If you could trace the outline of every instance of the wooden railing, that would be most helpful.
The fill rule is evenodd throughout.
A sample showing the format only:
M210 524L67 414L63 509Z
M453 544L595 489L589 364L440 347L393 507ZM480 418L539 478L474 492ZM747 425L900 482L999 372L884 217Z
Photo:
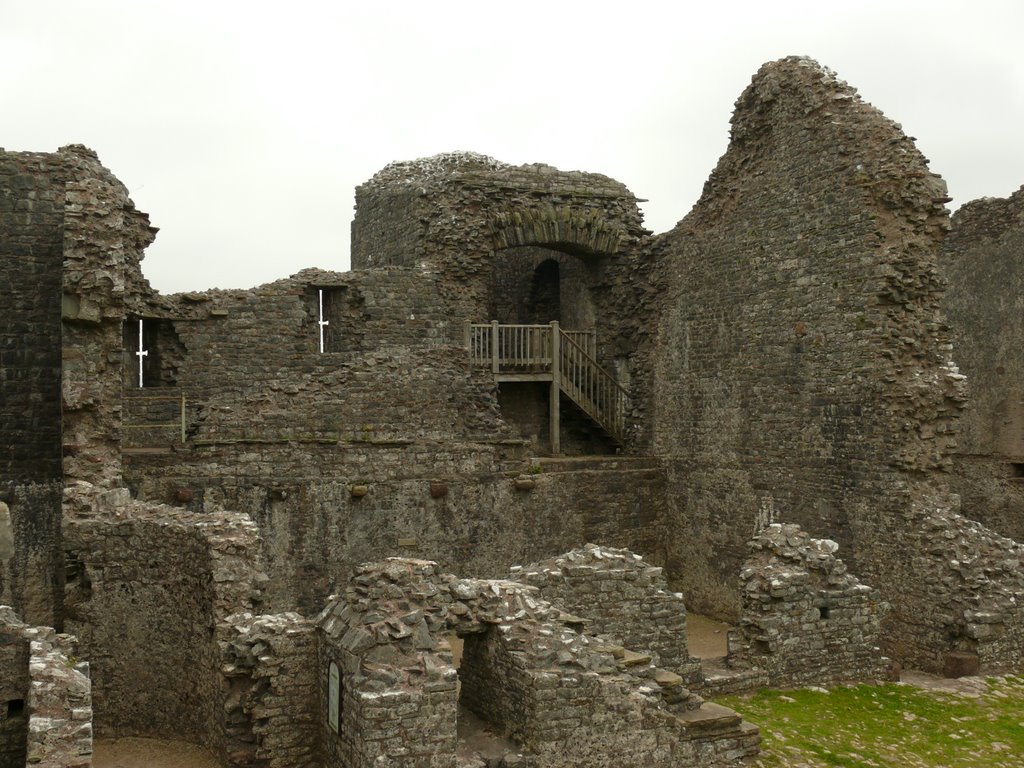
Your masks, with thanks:
M467 329L467 345L469 349L471 362L475 365L490 366L494 373L509 372L548 371L551 367L551 349L552 327L548 325L500 325L496 322L489 324L470 324Z
M185 392L170 387L126 390L124 399L122 429L142 431L128 433L125 438L125 445L131 448L143 447L155 441L164 444L165 440L154 440L153 433L160 430L175 430L176 436L183 444L187 441L186 424L187 406Z
M626 390L594 360L587 350L563 331L559 351L559 386L588 416L598 423L614 438L621 443L625 434Z
M472 366L489 368L495 375L526 380L549 380L557 383L558 388L617 441L624 440L627 392L596 361L596 333L592 331L564 331L556 321L546 325L500 324L495 321L488 324L467 324L465 338ZM557 405L553 403L553 411L557 411Z

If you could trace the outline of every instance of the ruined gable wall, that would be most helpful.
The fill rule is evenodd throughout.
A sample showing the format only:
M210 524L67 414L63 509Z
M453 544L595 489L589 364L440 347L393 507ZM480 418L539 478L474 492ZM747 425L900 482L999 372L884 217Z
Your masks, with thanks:
M149 225L149 217L135 209L125 186L100 164L95 153L78 145L62 149L70 174L65 193L63 302L64 310L63 378L62 382L65 465L65 478L112 485L120 483L121 411L123 369L123 322L128 314L138 312L151 291L140 270L144 250L153 240L157 230Z
M963 514L1015 539L1024 539L1024 353L1024 263L1024 187L1006 199L982 199L965 204L952 217L952 229L943 244L940 263L949 283L943 305L953 331L957 362L967 378L970 397L963 416L952 487L961 497Z
M691 609L737 615L734 579L742 563L745 539L767 521L797 522L811 534L837 539L857 573L891 591L901 586L886 575L891 562L906 558L895 544L911 502L931 481L917 488L910 477L935 477L949 468L963 383L950 361L949 336L938 309L943 285L936 268L936 250L947 223L945 185L933 175L909 138L835 76L809 60L792 58L765 65L736 103L731 142L693 211L671 232L660 238L652 252L669 282L655 351L655 449L674 458L675 515L671 520L669 575L678 579Z

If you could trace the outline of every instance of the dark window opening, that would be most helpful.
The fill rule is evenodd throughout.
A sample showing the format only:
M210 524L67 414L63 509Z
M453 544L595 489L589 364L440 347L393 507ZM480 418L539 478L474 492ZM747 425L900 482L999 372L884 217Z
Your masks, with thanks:
M22 716L25 711L25 701L22 699L16 699L7 701L6 709L8 718L14 718Z
M822 620L828 620L830 616L830 608L826 606L820 606L819 609L819 618Z
M343 353L361 350L365 324L368 317L365 312L365 299L360 290L346 286L327 288L316 288L314 298L317 305L315 309L317 342L318 351L325 353Z
M178 369L184 362L185 352L171 321L153 318L134 318L124 324L123 343L126 354L126 381L133 387L156 387L177 385Z
M1012 477L1017 478L1024 478L1024 462L1011 462L1010 465Z

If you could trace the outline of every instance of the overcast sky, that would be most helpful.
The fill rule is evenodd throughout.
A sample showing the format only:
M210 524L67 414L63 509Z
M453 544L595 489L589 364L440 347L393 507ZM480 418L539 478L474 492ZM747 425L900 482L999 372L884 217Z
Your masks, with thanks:
M144 273L161 292L258 285L310 266L347 270L354 188L389 162L456 150L481 152L513 164L536 162L611 175L644 199L645 224L657 233L669 229L688 212L727 143L732 104L762 63L791 54L810 55L831 68L917 139L933 170L946 178L955 206L980 196L1006 196L1024 184L1024 3L1014 0L899 2L684 2L680 0L405 2L178 0L0 0L0 147L50 152L67 143L86 143L129 188L136 203L161 230L143 262Z

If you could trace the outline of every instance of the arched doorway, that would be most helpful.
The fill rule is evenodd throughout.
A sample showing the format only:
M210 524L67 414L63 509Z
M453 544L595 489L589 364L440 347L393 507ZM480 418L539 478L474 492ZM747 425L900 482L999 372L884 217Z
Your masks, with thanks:
M549 258L541 262L535 268L531 279L529 293L526 301L522 308L521 322L528 324L545 324L555 321L561 322L561 292L559 263L555 259Z

